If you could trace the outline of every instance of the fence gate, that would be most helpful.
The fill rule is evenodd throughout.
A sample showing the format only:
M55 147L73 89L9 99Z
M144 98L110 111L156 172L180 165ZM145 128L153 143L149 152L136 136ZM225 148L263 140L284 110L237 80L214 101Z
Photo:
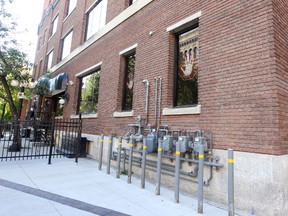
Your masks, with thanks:
M31 120L19 121L18 120L12 121L0 120L0 133L1 137L0 142L0 161L6 160L48 158L48 162L50 165L52 157L74 157L77 162L80 153L81 143L81 137L82 123L81 116L76 119L55 119L55 117L51 117L41 114L42 115L37 114L36 118Z

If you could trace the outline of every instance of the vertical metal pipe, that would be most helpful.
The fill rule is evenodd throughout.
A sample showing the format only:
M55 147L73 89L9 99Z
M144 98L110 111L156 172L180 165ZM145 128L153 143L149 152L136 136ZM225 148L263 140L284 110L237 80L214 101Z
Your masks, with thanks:
M233 151L232 149L228 149L228 215L230 216L234 216L234 158Z
M99 142L100 146L99 155L99 159L98 170L101 170L102 168L102 164L103 150L104 137L103 133L100 137L100 144Z
M157 128L158 119L157 116L158 111L157 108L158 92L158 78L155 78L155 127Z
M113 139L113 135L109 135L108 145L108 149L107 162L107 169L106 173L109 174L110 174L111 158L112 153Z
M176 162L175 167L175 175L174 190L174 194L175 202L178 203L179 203L179 192L180 176L180 145L177 141L176 144L176 153L175 164Z
M158 151L157 166L157 172L156 187L156 195L160 195L161 178L161 167L162 157L163 149L162 144L163 146L163 140L159 140L158 143Z
M149 100L149 81L147 80L143 80L144 83L145 81L146 93L146 103L145 107L146 121L145 119L147 125L148 119L148 114Z
M163 78L159 77L159 97L158 106L158 110L159 124L157 125L161 125L161 110L162 96L162 79Z
M132 171L132 166L133 152L133 148L134 146L132 137L130 137L129 144L129 151L130 149L129 154L129 162L128 173L128 177L127 182L130 183L131 183Z
M198 176L198 213L203 213L203 181L204 157L204 146L201 144L199 147L199 159Z
M155 117L157 120L157 107L158 93L158 78L155 78Z
M121 156L122 141L122 137L119 137L118 142L118 150L117 165L116 178L120 178L120 170Z
M145 188L145 180L146 164L146 151L147 147L146 142L146 137L143 137L143 146L142 157L142 161L141 168L142 166L141 175L141 188Z

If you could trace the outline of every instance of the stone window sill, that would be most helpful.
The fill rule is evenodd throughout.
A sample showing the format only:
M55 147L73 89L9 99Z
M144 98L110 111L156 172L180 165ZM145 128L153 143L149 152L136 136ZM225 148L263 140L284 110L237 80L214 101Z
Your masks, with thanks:
M201 114L201 105L198 105L194 107L177 108L164 108L163 110L163 114L164 116L171 115L192 115Z
M133 111L124 112L126 111L120 112L115 112L113 113L113 117L117 118L126 117L133 117L134 111L132 110Z

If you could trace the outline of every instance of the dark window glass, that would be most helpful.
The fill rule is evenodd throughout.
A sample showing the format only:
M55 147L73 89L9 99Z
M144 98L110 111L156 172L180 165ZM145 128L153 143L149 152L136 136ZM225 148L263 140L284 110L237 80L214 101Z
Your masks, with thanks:
M123 96L123 101L122 110L124 111L128 111L132 110L133 98L134 77L135 65L135 60L136 58L135 53L125 57L126 62L125 73L124 87Z
M136 2L138 0L129 0L129 6Z
M198 49L199 45L198 34L199 32L197 28L191 30L184 33L178 35L178 51L177 56L178 60L178 64L175 77L176 78L175 83L175 97L174 106L181 106L198 105L198 70L199 56Z
M78 108L78 113L80 112L83 114L92 114L97 112L98 104L99 89L100 81L100 70L97 70L97 71L93 73L81 78L80 91L80 102Z

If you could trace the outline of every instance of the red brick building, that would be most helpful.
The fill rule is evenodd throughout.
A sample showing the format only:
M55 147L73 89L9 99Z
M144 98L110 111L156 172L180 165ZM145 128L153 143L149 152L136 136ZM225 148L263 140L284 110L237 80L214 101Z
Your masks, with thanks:
M288 49L287 43L288 31L288 2L279 0L232 1L136 0L80 0L46 0L43 13L43 17L39 26L39 39L35 62L34 77L39 78L42 73L50 69L53 78L64 72L68 77L68 85L59 90L55 90L49 98L51 106L50 111L60 110L57 103L62 96L66 101L62 111L56 111L65 117L77 118L80 112L83 114L83 133L91 141L89 148L92 156L97 146L97 139L100 134L107 136L113 132L120 136L124 135L137 116L147 117L145 124L156 129L166 123L169 130L213 130L213 155L218 156L224 167L215 173L209 187L205 188L204 197L211 201L225 204L227 188L226 149L231 148L235 150L235 203L237 211L247 213L253 208L260 215L288 215L288 191L286 185L288 178L286 170L288 163L288 128L287 103ZM189 189L189 183L181 189L194 193L196 189ZM146 97L147 83L149 84L148 97ZM69 95L69 100L62 95Z

